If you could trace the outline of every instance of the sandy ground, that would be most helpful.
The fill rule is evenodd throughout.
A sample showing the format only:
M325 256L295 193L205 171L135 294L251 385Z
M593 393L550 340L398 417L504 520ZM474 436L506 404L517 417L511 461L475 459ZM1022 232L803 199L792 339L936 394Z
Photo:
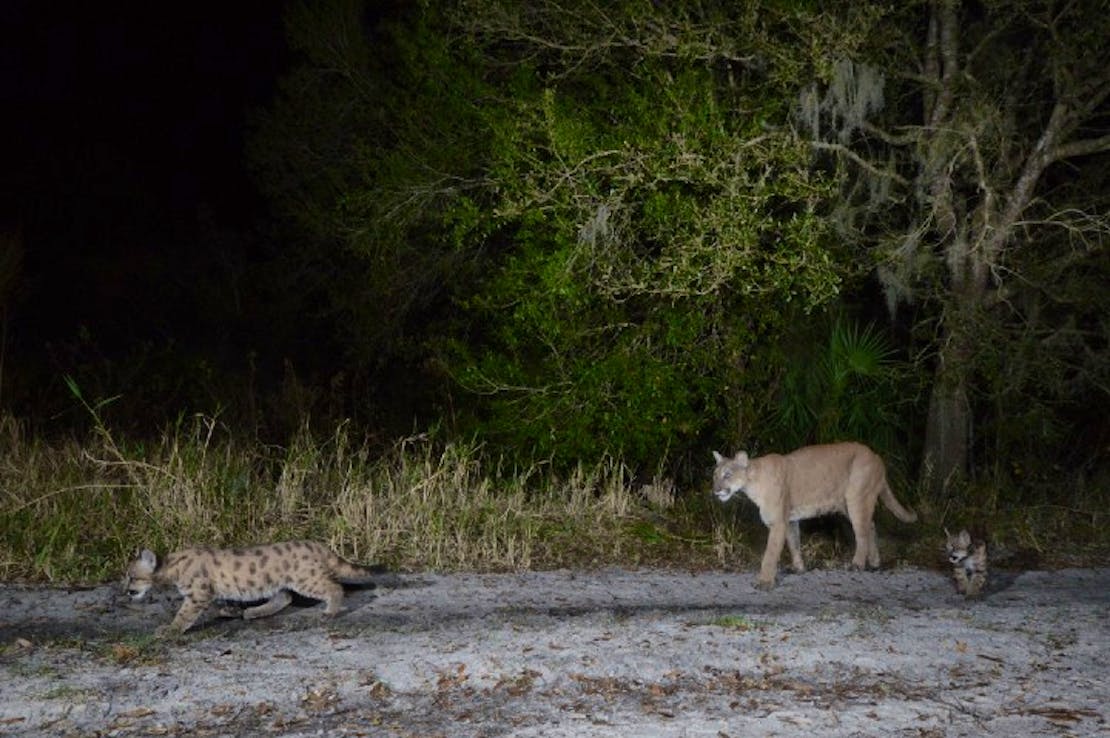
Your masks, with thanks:
M78 591L0 585L0 735L48 735L519 736L856 736L1107 735L1110 730L1110 569L1083 569L998 575L986 598L964 602L941 572L906 569L877 572L817 571L785 577L772 593L756 591L751 573L602 570L493 575L403 575L375 589L349 592L345 614L323 621L320 606L297 606L264 621L210 620L180 640L152 640L148 634L172 617L177 597L168 591L145 603L131 603L113 586Z

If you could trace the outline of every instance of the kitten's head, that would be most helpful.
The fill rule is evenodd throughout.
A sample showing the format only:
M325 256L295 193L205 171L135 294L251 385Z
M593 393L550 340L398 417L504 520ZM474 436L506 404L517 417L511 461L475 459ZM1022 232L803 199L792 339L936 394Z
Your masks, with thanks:
M153 552L147 549L143 549L136 552L128 567L125 577L124 584L126 591L132 598L137 600L143 598L152 586L154 573L158 566L157 558Z
M957 534L952 534L945 530L947 538L946 545L948 560L953 564L958 564L968 557L971 552L971 536L965 528Z

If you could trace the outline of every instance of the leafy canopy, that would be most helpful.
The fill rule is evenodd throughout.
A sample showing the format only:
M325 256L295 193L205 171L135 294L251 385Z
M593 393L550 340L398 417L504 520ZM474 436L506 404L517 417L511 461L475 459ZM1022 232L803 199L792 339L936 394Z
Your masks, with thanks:
M825 216L837 191L790 129L790 114L802 84L823 75L866 36L876 14L865 7L826 13L819 4L588 2L521 3L479 0L414 6L374 31L369 42L379 54L363 54L364 43L332 44L334 55L297 80L318 97L289 94L275 119L307 121L288 141L320 153L301 174L318 189L297 185L288 201L310 215L353 268L336 275L346 291L331 298L351 311L350 331L372 336L404 324L463 393L451 402L459 424L504 447L566 463L616 453L635 464L652 465L667 451L685 451L724 428L752 423L771 409L767 389L781 369L772 341L793 321L836 298L852 267L851 252L831 234ZM324 136L313 130L303 99L318 100L330 116ZM360 17L353 2L337 2L331 11L345 30ZM375 338L369 350L403 351L413 343Z

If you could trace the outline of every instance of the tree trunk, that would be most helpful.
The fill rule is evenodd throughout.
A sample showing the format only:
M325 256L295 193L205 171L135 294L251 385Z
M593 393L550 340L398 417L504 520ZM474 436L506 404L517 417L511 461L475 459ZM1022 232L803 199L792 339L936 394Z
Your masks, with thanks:
M950 248L966 256L959 265L952 259L949 263L954 269L950 301L942 313L942 335L929 405L920 478L933 499L942 499L951 484L963 478L967 472L973 420L968 391L980 337L976 327L981 320L989 289L989 271L986 264L957 240Z
M970 435L971 416L967 390L969 368L966 355L959 344L964 343L949 331L946 342L942 345L929 402L921 475L924 485L932 499L942 499L951 483L961 478L966 473Z

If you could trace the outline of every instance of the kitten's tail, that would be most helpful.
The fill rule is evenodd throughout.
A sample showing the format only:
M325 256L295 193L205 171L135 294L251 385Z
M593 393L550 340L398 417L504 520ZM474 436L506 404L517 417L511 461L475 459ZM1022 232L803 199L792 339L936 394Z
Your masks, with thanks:
M333 578L342 583L355 585L372 583L375 578L387 573L386 567L380 564L366 565L357 564L346 560L332 553L332 558L329 564Z

